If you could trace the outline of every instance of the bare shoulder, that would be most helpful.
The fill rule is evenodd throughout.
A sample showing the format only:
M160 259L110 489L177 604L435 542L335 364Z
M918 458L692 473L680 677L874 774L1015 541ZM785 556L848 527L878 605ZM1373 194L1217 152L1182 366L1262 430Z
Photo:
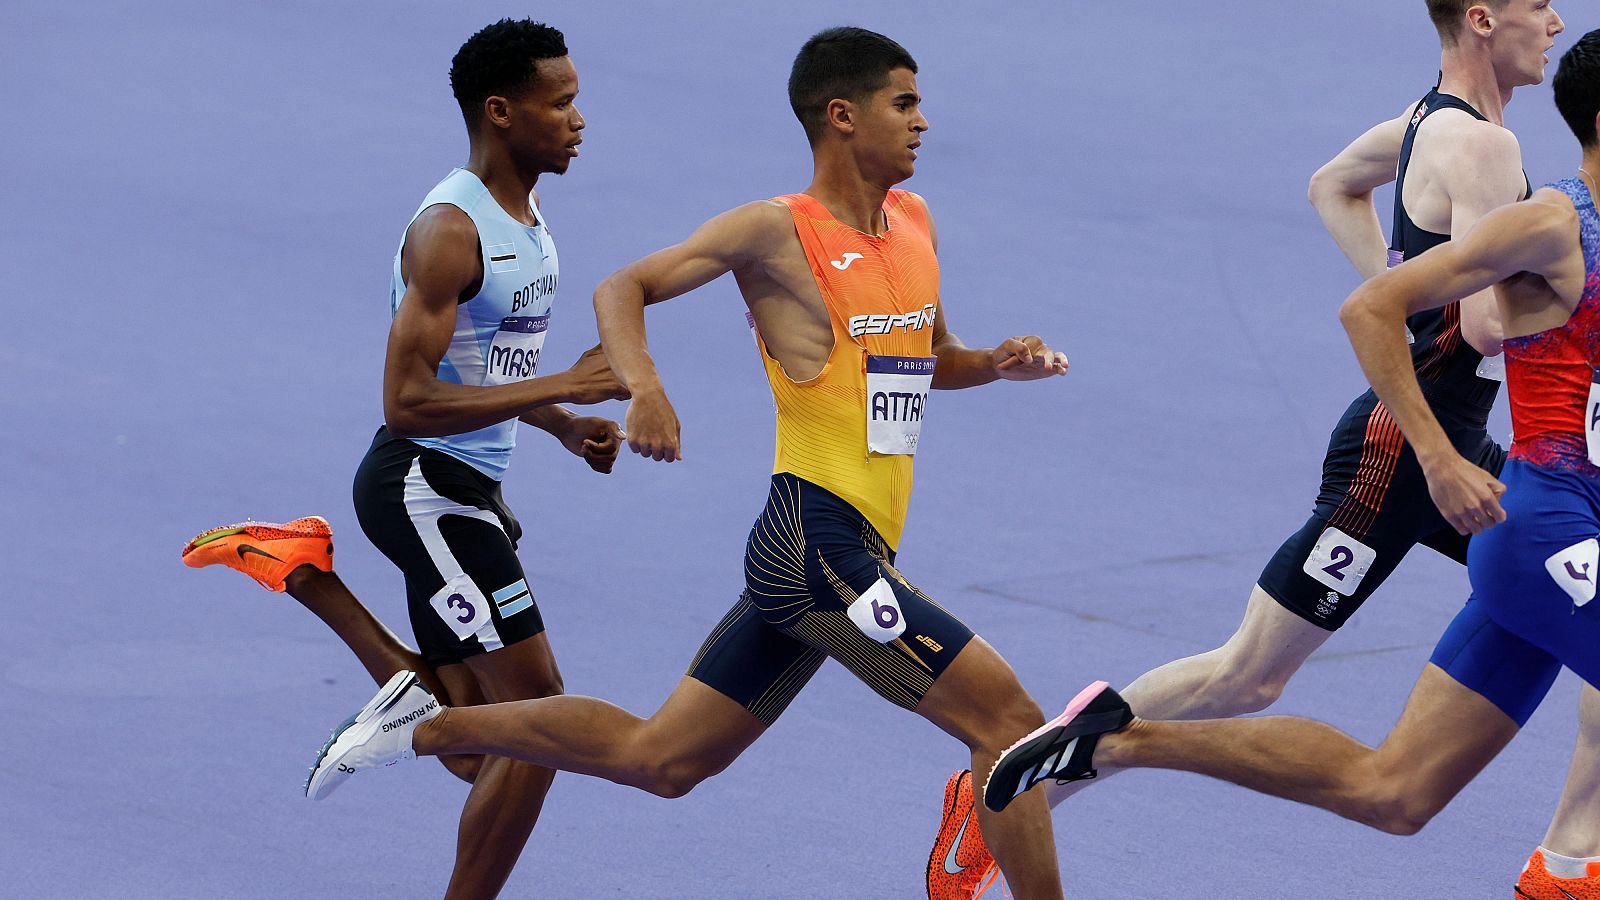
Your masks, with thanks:
M1558 190L1543 188L1527 200L1501 207L1486 216L1469 233L1464 246L1468 255L1507 271L1529 271L1545 275L1576 249L1581 253L1577 213L1569 198Z
M1446 109L1429 118L1431 140L1424 146L1424 152L1437 153L1440 159L1453 165L1482 170L1514 170L1520 174L1522 166L1520 144L1513 132L1503 126L1480 120L1461 110Z
M702 226L699 235L717 244L728 254L737 258L750 259L762 258L785 247L794 234L793 220L787 206L780 202L769 200L757 200L738 206L715 217Z
M1534 239L1549 242L1561 237L1577 235L1579 226L1577 210L1567 194L1554 188L1546 187L1538 190L1526 201L1507 208L1518 213L1513 224L1516 228L1526 229Z
M411 251L440 248L455 249L468 244L475 246L478 240L478 233L475 225L465 211L451 203L435 203L419 213L407 230L406 239L407 248Z

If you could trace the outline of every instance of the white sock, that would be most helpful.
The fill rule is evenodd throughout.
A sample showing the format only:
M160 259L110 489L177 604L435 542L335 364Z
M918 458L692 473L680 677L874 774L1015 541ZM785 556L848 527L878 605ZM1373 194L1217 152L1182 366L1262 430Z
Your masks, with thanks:
M1546 867L1550 874L1558 878L1581 878L1587 876L1587 865L1592 862L1600 863L1600 856L1584 858L1573 858L1558 854L1541 846L1537 850L1544 858Z

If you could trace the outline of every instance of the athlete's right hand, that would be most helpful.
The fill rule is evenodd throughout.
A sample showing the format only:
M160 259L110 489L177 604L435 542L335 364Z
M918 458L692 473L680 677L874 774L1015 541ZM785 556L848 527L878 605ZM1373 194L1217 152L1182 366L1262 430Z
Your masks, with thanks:
M572 384L567 397L567 402L583 405L599 403L606 400L627 400L631 395L612 370L601 347L597 345L585 352L565 374Z
M670 462L682 458L680 443L680 423L673 408L662 391L654 390L634 398L628 409L624 428L630 449L637 454L653 460Z
M1462 535L1478 535L1507 517L1498 499L1506 491L1505 485L1489 473L1457 454L1451 454L1441 462L1423 468L1430 494L1444 518Z

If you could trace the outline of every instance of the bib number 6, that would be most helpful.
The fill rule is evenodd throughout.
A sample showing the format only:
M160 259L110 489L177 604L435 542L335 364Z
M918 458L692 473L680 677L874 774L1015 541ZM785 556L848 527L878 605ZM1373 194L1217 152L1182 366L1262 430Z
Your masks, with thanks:
M849 618L865 635L881 643L886 643L899 637L906 629L904 614L891 585L886 579L880 577L874 584L861 594L857 600L849 605L847 610Z

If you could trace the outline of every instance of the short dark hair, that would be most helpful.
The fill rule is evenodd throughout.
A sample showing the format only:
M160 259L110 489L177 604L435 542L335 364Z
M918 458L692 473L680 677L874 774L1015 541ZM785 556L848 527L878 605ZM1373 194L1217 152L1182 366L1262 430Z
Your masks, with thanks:
M898 43L881 34L855 27L835 27L816 33L803 46L795 58L788 84L791 107L804 128L809 141L814 145L823 133L827 105L835 98L858 102L887 85L889 72L897 68L905 68L915 73L918 67L911 55Z
M484 100L493 95L513 97L525 92L536 82L536 61L566 57L568 53L563 34L553 27L527 19L516 20L504 18L473 34L453 57L450 72L450 82L453 93L469 124L475 123L481 114Z
M1552 83L1556 106L1584 149L1592 149L1597 143L1596 118L1600 113L1600 29L1587 33L1562 56Z
M1458 40L1462 25L1462 19L1466 11L1474 5L1481 3L1494 10L1502 8L1507 0L1426 0L1430 17L1444 45L1453 46Z

